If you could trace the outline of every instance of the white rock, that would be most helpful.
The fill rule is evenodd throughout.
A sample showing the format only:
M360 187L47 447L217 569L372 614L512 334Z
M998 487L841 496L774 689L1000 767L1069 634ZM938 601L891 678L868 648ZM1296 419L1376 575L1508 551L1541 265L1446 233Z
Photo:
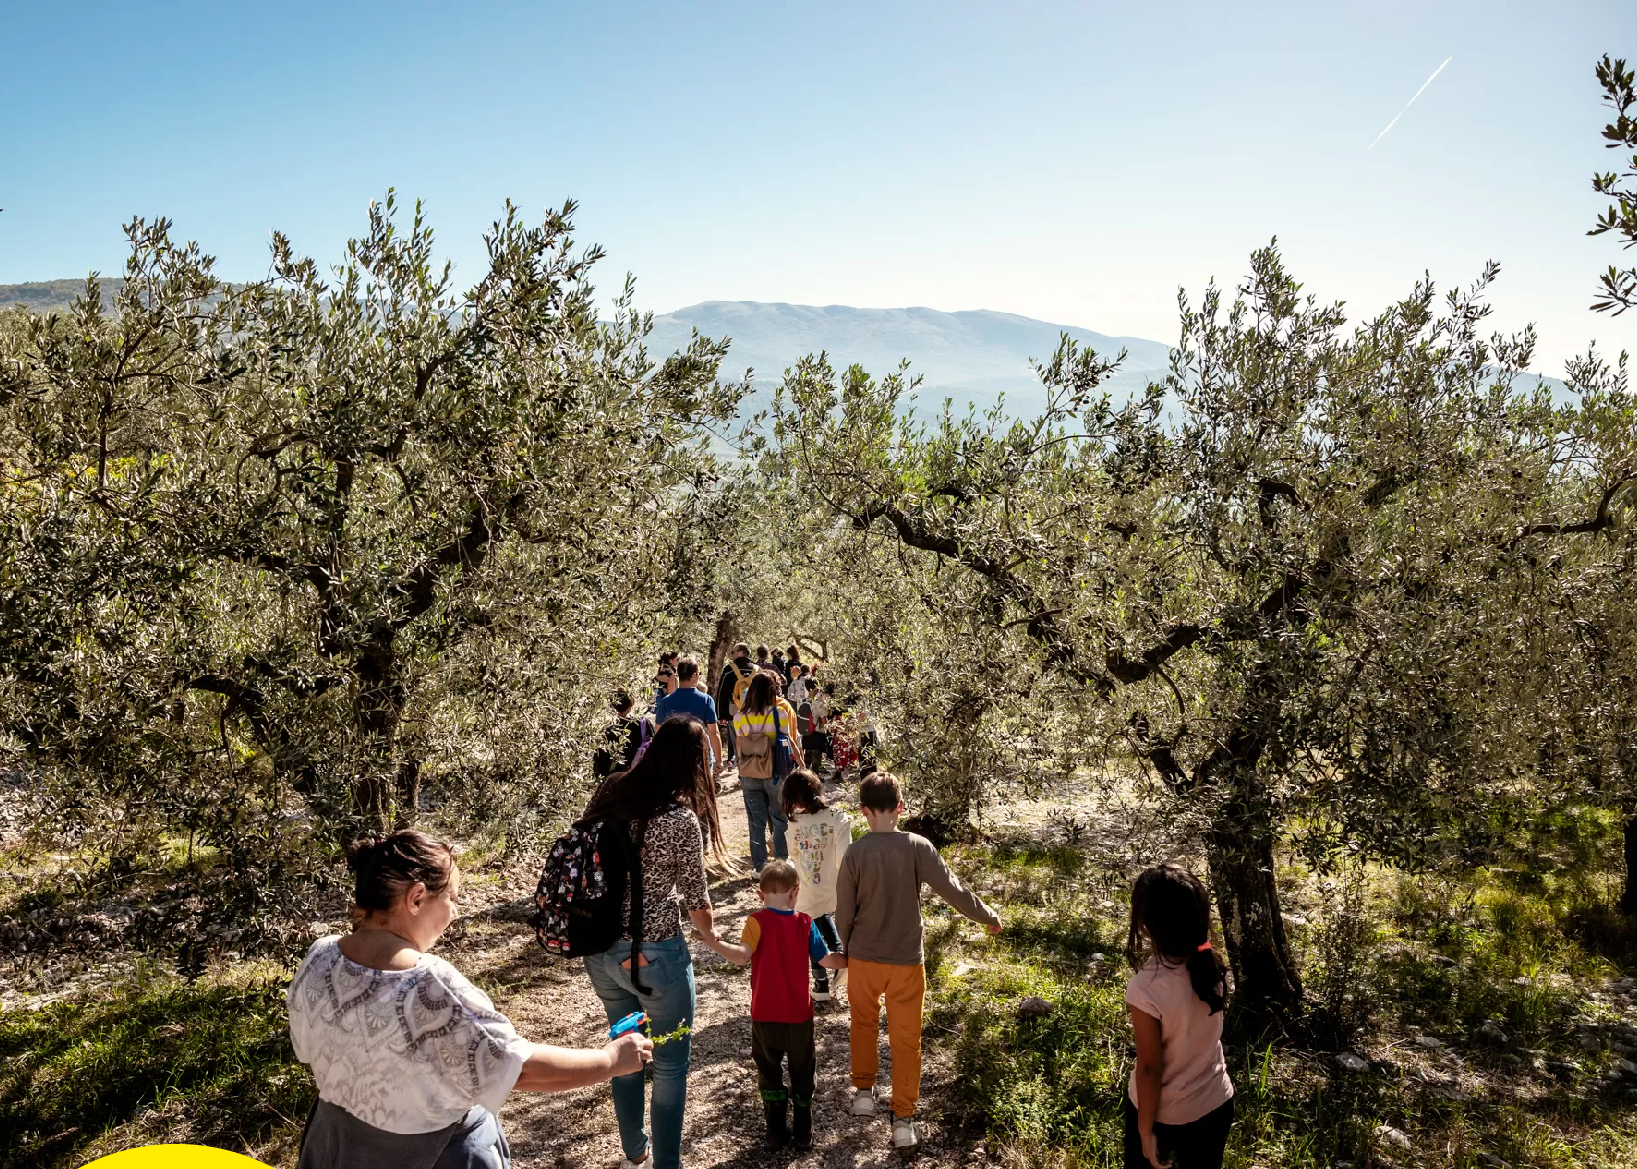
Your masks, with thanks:
M1411 1151L1413 1147L1412 1143L1407 1134L1389 1124L1381 1124L1376 1127L1375 1134L1385 1143L1405 1152Z
M1442 1048L1444 1045L1443 1041L1431 1036L1423 1035L1416 1035L1413 1042L1422 1047L1431 1050Z
M1355 1073L1362 1072L1368 1069L1368 1062L1356 1053L1349 1051L1345 1051L1337 1054L1334 1058L1337 1065L1345 1071Z
M963 978L969 974L974 968L971 963L961 962L956 965L949 974L953 978Z

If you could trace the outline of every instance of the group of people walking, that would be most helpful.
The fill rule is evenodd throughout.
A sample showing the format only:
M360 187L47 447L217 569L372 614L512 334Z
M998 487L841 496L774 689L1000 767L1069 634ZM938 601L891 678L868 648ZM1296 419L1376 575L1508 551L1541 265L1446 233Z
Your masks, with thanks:
M564 1091L610 1079L625 1169L679 1169L697 993L684 917L703 944L730 962L750 966L751 1049L771 1147L811 1148L817 1069L813 1007L845 985L849 1012L850 1116L876 1114L880 1015L885 1008L891 1056L892 1144L905 1155L915 1151L925 977L920 892L927 885L956 910L999 934L1002 920L950 871L930 842L898 827L905 806L900 781L872 765L859 776L860 829L827 798L818 763L837 761L812 708L816 685L794 651L762 667L741 644L712 696L701 687L697 662L681 655L661 660L652 712L637 717L628 697L595 762L601 778L579 822L628 826L640 858L624 896L624 934L609 950L584 956L584 970L611 1023L645 1014L648 1036L633 1030L593 1050L573 1050L529 1042L453 967L430 953L452 917L461 879L451 846L412 829L358 842L349 856L356 877L354 930L314 942L288 990L296 1056L312 1067L320 1096L304 1135L299 1169L386 1165L433 1169L500 1169L510 1154L495 1113L510 1091ZM1209 941L1210 909L1203 885L1180 869L1166 866L1143 873L1134 890L1128 953L1135 971L1127 990L1138 1053L1127 1099L1127 1166L1220 1166L1233 1106L1220 1040L1225 975ZM724 775L735 762L751 830L750 850L761 905L732 942L716 930L706 863L729 870L718 805Z

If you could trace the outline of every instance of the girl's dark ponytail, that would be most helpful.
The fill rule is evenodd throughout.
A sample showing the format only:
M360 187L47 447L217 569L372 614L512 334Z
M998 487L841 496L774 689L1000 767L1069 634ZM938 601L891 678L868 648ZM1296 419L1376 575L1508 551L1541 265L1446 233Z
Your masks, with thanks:
M1208 891L1197 877L1178 866L1168 864L1143 871L1133 888L1126 952L1127 959L1133 970L1141 969L1148 955L1141 937L1145 929L1153 949L1163 962L1186 967L1195 994L1208 1005L1211 1015L1224 1010L1227 972L1210 941L1210 903Z
M1197 996L1208 1005L1211 1015L1222 1011L1225 1004L1225 967L1213 948L1206 947L1197 951L1186 963L1191 984Z

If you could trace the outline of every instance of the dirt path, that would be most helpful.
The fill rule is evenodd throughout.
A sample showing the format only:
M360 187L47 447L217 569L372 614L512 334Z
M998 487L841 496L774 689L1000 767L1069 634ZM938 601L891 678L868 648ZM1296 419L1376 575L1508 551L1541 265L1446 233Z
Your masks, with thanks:
M684 1168L794 1166L831 1169L898 1166L890 1144L889 1110L883 1106L873 1121L848 1115L848 1015L844 998L819 1006L816 1027L819 1079L814 1106L814 1148L810 1153L768 1152L762 1146L762 1112L750 1054L749 975L693 941L697 997L683 1152ZM607 1029L603 1009L579 963L548 960L516 922L522 908L516 902L475 916L448 952L459 968L491 994L523 1034L536 1041L575 1046L595 1045ZM555 1096L513 1094L501 1114L518 1169L599 1169L619 1166L622 1160L610 1092L606 1086ZM947 1059L939 1051L925 1052L920 1117L923 1148L917 1164L929 1167L964 1165L968 1151L946 1147L939 1122L941 1089L951 1078ZM746 915L758 908L752 877L713 881L712 894L720 934L736 939ZM748 837L743 804L736 789L723 795L721 809L729 856L740 857L748 874ZM891 1067L882 1027L882 1084L889 1082Z

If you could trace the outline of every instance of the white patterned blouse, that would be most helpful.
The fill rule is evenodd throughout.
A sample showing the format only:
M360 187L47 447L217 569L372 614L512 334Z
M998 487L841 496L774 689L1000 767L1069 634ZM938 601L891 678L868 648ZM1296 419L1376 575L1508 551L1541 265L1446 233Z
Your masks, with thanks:
M456 1123L476 1105L495 1113L512 1088L534 1045L521 1037L487 997L445 960L426 954L409 970L385 971L359 965L342 955L335 935L314 941L288 989L287 1002L293 1047L298 1060L311 1066L321 1098L380 1130L403 1134L427 1133Z

